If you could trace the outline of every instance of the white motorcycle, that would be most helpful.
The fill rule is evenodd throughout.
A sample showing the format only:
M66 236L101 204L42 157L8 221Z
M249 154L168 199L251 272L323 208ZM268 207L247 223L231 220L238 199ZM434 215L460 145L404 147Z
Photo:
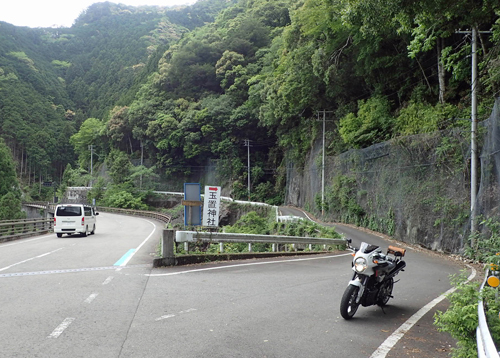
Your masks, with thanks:
M340 308L340 312L343 318L347 320L352 318L360 305L365 307L373 305L385 306L392 296L394 282L394 278L399 272L403 270L406 264L402 259L407 250L393 246L389 246L386 255L379 246L373 245L363 242L358 250L354 249L355 253L353 258L352 267L354 274L345 291L341 300ZM351 240L348 241L350 247Z

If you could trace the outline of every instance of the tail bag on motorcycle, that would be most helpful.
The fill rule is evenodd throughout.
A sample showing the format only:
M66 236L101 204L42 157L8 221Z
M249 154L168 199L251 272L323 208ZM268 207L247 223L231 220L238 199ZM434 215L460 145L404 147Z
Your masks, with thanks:
M405 249L390 245L388 248L387 253L396 256L404 257L405 253L406 253L406 249Z

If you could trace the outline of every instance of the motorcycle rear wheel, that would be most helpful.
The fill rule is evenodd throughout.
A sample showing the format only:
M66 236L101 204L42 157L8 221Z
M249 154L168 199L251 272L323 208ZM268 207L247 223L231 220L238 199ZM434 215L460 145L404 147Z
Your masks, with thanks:
M392 294L394 282L393 278L390 278L384 282L383 283L379 291L379 293L377 299L377 305L381 306L382 307L386 305L391 297L392 297Z
M344 319L348 320L352 318L356 312L360 304L361 303L355 303L358 295L359 290L359 286L349 285L346 289L341 300L340 311L341 314Z

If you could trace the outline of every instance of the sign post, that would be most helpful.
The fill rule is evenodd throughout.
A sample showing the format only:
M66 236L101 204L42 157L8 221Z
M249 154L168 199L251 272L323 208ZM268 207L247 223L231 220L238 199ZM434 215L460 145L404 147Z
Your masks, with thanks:
M204 204L203 213L203 226L208 227L216 228L219 224L220 198L221 194L221 187L211 186L205 186Z

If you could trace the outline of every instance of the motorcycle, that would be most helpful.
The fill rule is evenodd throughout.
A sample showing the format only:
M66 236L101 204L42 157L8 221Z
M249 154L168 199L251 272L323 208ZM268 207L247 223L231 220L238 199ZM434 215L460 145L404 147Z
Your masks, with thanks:
M350 246L352 240L348 239L348 246L354 250L353 256L352 267L354 274L345 291L341 300L340 308L340 312L343 318L347 320L352 318L361 304L364 307L375 305L382 307L386 305L392 295L395 276L406 267L406 263L402 260L407 250L390 245L385 255L379 246L373 245L363 242L358 250Z

